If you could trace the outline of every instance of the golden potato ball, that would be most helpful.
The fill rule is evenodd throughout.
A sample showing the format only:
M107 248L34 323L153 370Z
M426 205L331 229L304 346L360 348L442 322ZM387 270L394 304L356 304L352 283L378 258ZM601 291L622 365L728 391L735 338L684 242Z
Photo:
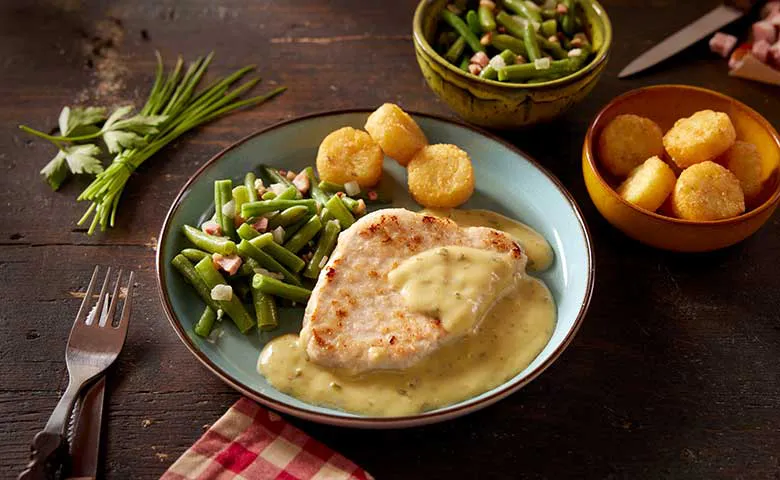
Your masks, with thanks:
M672 194L672 207L675 215L680 218L691 220L718 220L733 217L739 215L745 211L744 195L737 177L724 167L711 161L705 161L691 166L684 170L678 179Z
M736 139L736 132L730 118L726 113L709 110L702 110L686 118L679 119L669 131L663 136L663 144L673 161L683 169L698 163L713 160L732 146Z
M661 128L650 119L631 114L623 114L615 117L603 130L598 140L598 153L601 164L614 176L624 177L650 157L663 155L663 138Z
M411 194L418 203L426 207L452 208L460 205L468 200L474 191L475 180L471 160L466 152L454 145L444 144L424 146L411 160L408 165L408 187Z
M628 177L617 189L618 194L628 202L650 211L656 211L664 202L674 189L676 181L676 176L670 167L658 157L654 156L648 159L641 165L633 170Z
M369 115L364 128L380 146L386 155L394 159L402 165L406 166L414 155L423 147L428 145L427 138L414 120L396 104L385 103Z
M738 178L746 199L753 199L760 193L762 185L762 166L760 153L754 144L742 141L736 141L733 146L726 151L717 161L724 166Z
M367 132L349 127L344 127L328 134L320 145L316 159L316 164L321 180L342 184L355 181L362 187L369 187L375 185L381 177L384 156L380 147Z

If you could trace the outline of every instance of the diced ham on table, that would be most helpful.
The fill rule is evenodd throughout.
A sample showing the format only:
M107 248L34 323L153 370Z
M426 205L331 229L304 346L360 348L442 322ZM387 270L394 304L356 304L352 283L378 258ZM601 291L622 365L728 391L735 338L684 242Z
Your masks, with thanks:
M765 20L754 23L752 26L753 39L754 43L762 40L770 44L774 44L777 39L777 33L776 28L773 24Z
M210 235L220 236L222 235L221 226L216 222L212 220L204 222L201 226L202 231Z
M221 269L230 275L234 275L238 270L242 263L241 257L236 254L226 256L221 254L215 253L212 257L215 267Z
M737 41L737 37L720 32L718 32L710 39L709 44L711 51L720 55L725 58L729 55L736 45Z
M770 47L770 43L763 40L758 41L753 43L751 52L753 56L763 63L767 62Z

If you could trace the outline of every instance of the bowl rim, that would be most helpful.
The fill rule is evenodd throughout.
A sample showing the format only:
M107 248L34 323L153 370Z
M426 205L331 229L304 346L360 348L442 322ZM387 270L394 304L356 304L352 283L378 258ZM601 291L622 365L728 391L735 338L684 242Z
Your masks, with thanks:
M623 199L610 184L606 181L601 172L596 159L594 144L596 127L603 123L603 119L610 110L627 98L655 90L690 90L712 95L736 105L760 124L772 137L778 150L780 150L780 136L768 120L752 108L732 97L706 88L696 86L680 84L663 84L637 88L624 93L614 98L601 109L588 127L583 146L583 155L602 187L609 191L610 196L616 199L621 203L642 214L651 218L681 225L706 225L710 226L719 225L731 225L745 222L773 207L780 199L780 181L777 185L772 195L760 205L738 216L717 220L689 220L666 216L658 213L643 209Z
M432 119L471 130L499 143L524 158L548 178L572 209L580 227L584 239L587 256L586 289L574 322L561 342L544 362L515 383L503 382L491 395L479 400L475 397L432 411L413 415L389 417L349 416L314 411L286 404L261 393L236 379L217 365L194 344L176 316L165 286L167 282L163 260L163 246L167 243L172 220L188 193L192 184L209 168L229 152L255 137L294 123L320 117L359 113L370 114L372 109L355 108L325 110L282 121L249 134L223 149L207 161L194 172L180 189L167 212L160 231L155 261L155 274L158 292L167 318L179 338L193 355L218 378L244 395L268 407L304 419L333 425L363 428L401 428L431 424L466 414L491 405L522 388L536 378L556 360L570 344L584 321L591 301L595 283L595 255L591 234L582 212L571 194L555 176L530 156L510 143L487 131L442 116L407 110L410 115Z
M611 50L613 33L610 19L603 6L596 0L589 0L593 6L599 18L603 21L604 29L604 39L602 47L594 59L585 66L570 75L553 80L537 83L511 83L487 79L466 73L439 55L426 39L422 32L422 20L424 8L430 4L432 0L420 0L414 14L413 21L413 37L415 45L419 46L428 56L444 67L467 80L512 90L524 89L535 90L561 86L573 83L595 70L603 63L607 61Z

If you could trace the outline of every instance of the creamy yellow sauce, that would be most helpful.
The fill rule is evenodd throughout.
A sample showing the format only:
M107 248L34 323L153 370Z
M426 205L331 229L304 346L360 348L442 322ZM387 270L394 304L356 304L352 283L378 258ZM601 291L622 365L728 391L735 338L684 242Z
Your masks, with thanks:
M527 367L548 343L556 324L556 307L550 291L540 280L524 275L513 275L511 262L500 254L464 247L448 247L428 250L406 260L388 275L389 284L400 291L410 309L437 316L448 331L466 334L444 346L410 368L399 371L376 371L355 375L348 371L324 367L309 361L297 335L284 335L268 343L260 354L257 369L276 389L309 403L337 408L350 412L372 416L396 416L411 415L466 400L500 385ZM490 211L480 210L423 211L452 219L463 226L486 226L510 233L527 252L529 269L544 270L552 264L554 254L545 239L527 226ZM471 275L457 268L458 262L473 270ZM446 261L437 256L443 251L448 255Z
M458 336L470 332L499 298L515 283L515 264L511 255L469 247L447 246L428 250L407 259L388 274L388 283L400 292L406 306L410 311L424 314L440 320L442 326L446 331Z
M355 413L372 416L399 416L410 415L448 405L474 397L503 383L525 368L541 351L548 342L553 332L556 316L555 304L547 287L539 280L525 276L518 281L517 290L500 300L486 316L475 334L466 336L446 345L419 363L402 371L375 371L355 376L346 372L320 366L307 360L296 334L285 335L273 340L263 349L258 362L258 369L276 389L312 404L328 406Z
M552 265L554 258L553 250L545 238L533 229L522 223L492 211L475 209L425 209L419 213L442 217L449 218L461 226L479 226L493 228L510 234L523 248L529 258L528 271L544 271Z

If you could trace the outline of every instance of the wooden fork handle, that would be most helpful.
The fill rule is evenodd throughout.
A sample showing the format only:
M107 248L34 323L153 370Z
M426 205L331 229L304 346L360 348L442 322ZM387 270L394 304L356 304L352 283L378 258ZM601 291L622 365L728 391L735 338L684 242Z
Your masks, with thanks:
M27 467L17 478L17 480L48 480L54 478L55 472L62 464L62 456L65 452L63 447L65 443L62 435L43 430L34 437L31 448L31 460Z

